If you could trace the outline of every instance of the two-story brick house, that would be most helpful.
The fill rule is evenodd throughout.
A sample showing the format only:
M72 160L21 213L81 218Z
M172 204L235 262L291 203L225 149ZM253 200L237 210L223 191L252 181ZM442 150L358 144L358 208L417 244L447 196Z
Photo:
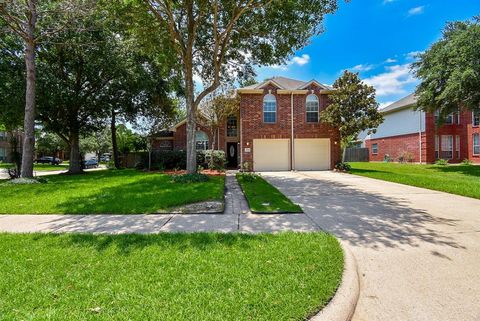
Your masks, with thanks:
M368 136L364 139L365 145L369 150L371 161L383 161L387 156L395 160L402 155L409 154L413 162L432 163L439 159L446 159L453 164L468 159L475 163L480 163L480 112L464 111L460 110L447 116L442 126L436 126L438 114L414 110L417 102L415 96L411 94L388 106L381 110L385 120L378 128L376 133Z
M257 171L280 170L325 170L332 169L336 162L340 161L340 143L338 130L320 122L320 113L328 104L328 95L332 93L333 89L314 80L306 82L282 77L275 77L260 83L236 90L240 97L240 111L238 115L231 115L217 133L215 149L221 149L226 152L229 166L234 166L247 163L250 169ZM170 132L165 132L160 137L156 137L153 145L155 149L172 150L186 149L186 125L184 120L172 128ZM197 149L210 149L213 138L207 129L198 124L196 133Z

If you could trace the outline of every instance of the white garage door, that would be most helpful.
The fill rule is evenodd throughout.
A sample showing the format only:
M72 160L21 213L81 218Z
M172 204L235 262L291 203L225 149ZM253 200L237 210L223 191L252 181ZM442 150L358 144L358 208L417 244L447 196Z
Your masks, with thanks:
M290 146L290 139L253 139L253 163L254 171L285 171L290 169L290 154L289 150Z
M326 138L327 139L295 139L294 153L295 159L295 170L330 170L330 139Z

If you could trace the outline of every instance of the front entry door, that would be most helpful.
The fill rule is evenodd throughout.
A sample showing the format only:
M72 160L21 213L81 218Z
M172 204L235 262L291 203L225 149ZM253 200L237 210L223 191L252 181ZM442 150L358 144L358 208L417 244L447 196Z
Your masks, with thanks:
M231 168L237 168L238 166L238 152L237 147L238 149L238 145L236 142L232 143L228 142L230 143L227 143L227 148L226 152L227 156L227 162L228 162L227 166Z

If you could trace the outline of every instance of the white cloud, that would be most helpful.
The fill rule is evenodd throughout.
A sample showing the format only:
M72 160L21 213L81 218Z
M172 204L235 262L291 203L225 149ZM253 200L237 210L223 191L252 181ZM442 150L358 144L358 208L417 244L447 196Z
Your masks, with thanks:
M409 59L412 60L415 60L417 55L424 53L421 51L413 51L411 52L410 52L404 55Z
M300 57L296 56L292 58L290 65L291 64L296 64L300 66L302 66L310 62L310 56L308 54L304 54Z
M386 67L386 72L370 77L364 80L364 82L374 87L376 91L377 96L384 96L396 94L401 94L406 93L405 86L416 82L416 80L410 72L410 64L404 64L402 65L395 65Z
M419 7L414 7L410 9L409 8L408 15L409 16L418 15L424 13L425 6L417 6Z
M385 63L393 63L397 62L397 59L391 58L389 58L385 60Z
M394 2L396 0L384 0L383 3L384 4L386 4Z
M283 70L288 70L288 66L293 65L303 66L304 65L310 62L310 57L308 54L304 54L300 56L294 56L291 60L287 61L287 63L283 65L275 65L269 66L269 68Z
M361 72L362 71L368 71L373 69L374 67L374 65L368 64L360 64L348 69L351 69L349 70Z

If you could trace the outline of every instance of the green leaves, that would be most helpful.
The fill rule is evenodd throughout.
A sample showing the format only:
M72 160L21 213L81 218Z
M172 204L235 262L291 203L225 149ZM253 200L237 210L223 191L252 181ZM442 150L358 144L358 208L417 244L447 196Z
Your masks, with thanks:
M422 81L415 92L418 98L417 108L430 112L439 111L441 116L445 116L462 108L474 110L480 108L480 52L480 24L478 18L471 21L449 23L445 26L442 38L431 46L427 51L419 56L420 60L412 65L416 76Z
M321 120L339 129L343 145L350 139L354 138L362 131L375 132L376 128L383 122L383 117L378 111L378 104L375 98L375 89L362 82L356 73L345 71L341 77L335 81L334 86L335 92L329 96L331 103L325 110L321 112Z

